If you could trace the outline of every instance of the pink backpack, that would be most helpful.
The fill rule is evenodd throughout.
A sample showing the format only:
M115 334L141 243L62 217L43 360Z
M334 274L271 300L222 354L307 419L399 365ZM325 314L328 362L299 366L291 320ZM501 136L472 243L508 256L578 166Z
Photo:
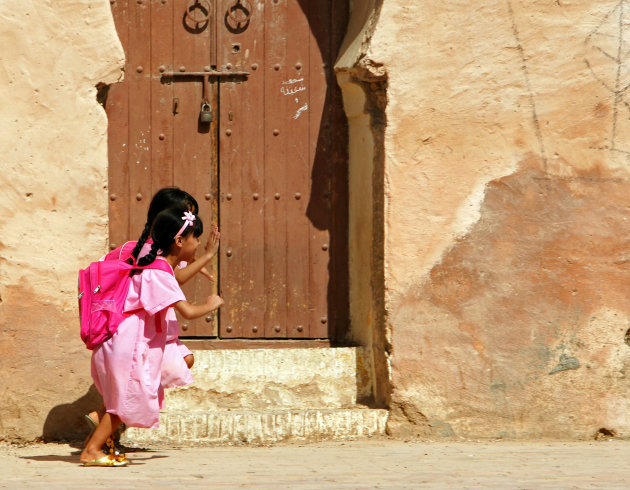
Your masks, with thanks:
M142 267L130 264L112 257L105 260L93 262L85 269L79 271L79 295L80 335L87 348L92 350L114 335L119 325L130 313L123 312L125 301L129 290L130 274L132 270L141 269L156 269L165 271L173 275L173 271L171 267L165 260L157 259L152 263Z
M128 241L121 246L111 251L105 255L104 260L120 260L124 261L131 257L132 252L134 248L138 241Z

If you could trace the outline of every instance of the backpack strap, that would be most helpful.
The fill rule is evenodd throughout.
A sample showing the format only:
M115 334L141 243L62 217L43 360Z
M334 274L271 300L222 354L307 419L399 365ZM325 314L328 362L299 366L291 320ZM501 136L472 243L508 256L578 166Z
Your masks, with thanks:
M158 258L156 258L152 263L145 266L138 266L134 264L133 269L153 269L165 271L174 276L174 270L166 260Z
M120 248L118 259L119 260L125 260L131 256L131 254L137 243L137 241L127 241L127 242L123 244Z
M160 259L156 258L152 264L149 265L151 266L155 266L151 268L153 268L165 271L174 276L175 275L174 270L168 262L164 259Z
M104 256L103 260L117 260L124 261L130 257L133 250L137 242L135 241L129 241L111 251Z

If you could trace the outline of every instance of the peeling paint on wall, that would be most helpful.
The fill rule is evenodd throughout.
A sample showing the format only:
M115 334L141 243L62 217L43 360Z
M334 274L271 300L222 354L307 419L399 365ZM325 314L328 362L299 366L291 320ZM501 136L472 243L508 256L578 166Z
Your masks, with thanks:
M0 200L0 365L0 439L33 439L37 437L72 437L82 433L81 415L91 382L89 371L89 353L79 339L76 303L77 270L107 248L107 122L104 110L97 100L97 85L114 83L122 77L123 51L116 34L108 0L55 2L26 0L16 8L12 2L0 2L0 43L3 47L0 63L0 145L4 149L1 178L3 191ZM99 400L91 394L85 402L93 407ZM58 418L60 404L64 406L65 417Z
M625 342L630 316L625 298L628 223L629 162L621 147L630 128L623 119L625 88L626 17L625 1L535 4L513 0L497 0L481 4L407 3L385 0L367 55L383 64L389 76L385 154L385 272L387 321L391 334L392 409L389 432L400 435L436 435L446 433L423 421L441 420L459 437L592 437L601 426L622 435L630 431L630 419L622 412L629 394L623 381L630 354Z

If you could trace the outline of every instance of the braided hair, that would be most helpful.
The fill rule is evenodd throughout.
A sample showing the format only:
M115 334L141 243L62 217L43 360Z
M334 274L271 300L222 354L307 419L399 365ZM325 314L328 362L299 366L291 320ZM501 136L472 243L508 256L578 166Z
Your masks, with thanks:
M176 235L186 237L192 233L197 237L203 233L203 224L201 218L196 216L192 225L186 226L178 235L178 233L185 221L182 219L183 215L188 209L181 206L176 206L164 210L158 213L154 220L151 230L151 234L153 241L150 251L137 262L139 266L145 266L153 263L158 255L166 255L170 249L175 240ZM129 258L129 263L133 263L133 259Z
M197 202L191 194L176 187L165 187L156 192L151 201L147 215L147 219L143 231L132 252L132 256L137 259L139 254L147 240L151 237L151 230L153 222L158 214L163 210L171 207L178 206L185 207L184 211L189 211L196 215L199 213L199 207Z

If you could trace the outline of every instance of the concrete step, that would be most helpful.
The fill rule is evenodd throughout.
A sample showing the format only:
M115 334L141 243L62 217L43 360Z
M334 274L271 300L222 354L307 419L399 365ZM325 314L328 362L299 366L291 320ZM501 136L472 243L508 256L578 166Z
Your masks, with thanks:
M264 410L268 409L331 408L351 408L369 397L371 392L369 359L362 348L354 347L336 348L293 348L204 350L194 351L195 363L193 368L194 384L187 387L165 391L165 408L170 411L202 410L209 411L233 409Z
M220 443L241 443L264 444L286 441L305 441L346 440L384 435L388 414L387 410L354 408L350 409L319 409L250 410L188 411L184 412L170 411L161 413L161 420L159 429L146 429L128 428L121 437L121 441L124 445L138 447L154 445L177 445L181 446Z
M346 347L342 348L292 348L195 350L194 382L191 386L165 391L165 410L161 413L161 428L153 430L129 428L120 440L127 445L189 445L219 443L247 443L262 444L290 440L300 441L343 440L384 434L388 411L368 409L357 404L368 399L371 392L369 357L362 348Z

